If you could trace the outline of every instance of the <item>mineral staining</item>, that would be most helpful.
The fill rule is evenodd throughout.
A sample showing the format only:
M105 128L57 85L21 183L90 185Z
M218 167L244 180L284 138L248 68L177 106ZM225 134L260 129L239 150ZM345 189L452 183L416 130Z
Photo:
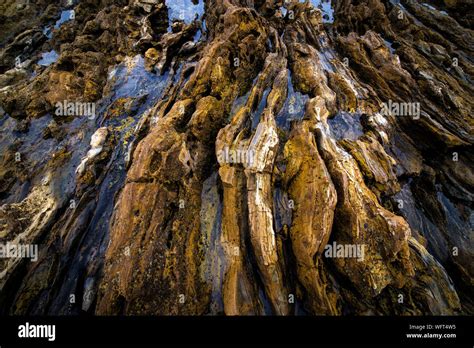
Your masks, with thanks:
M43 66L48 66L57 61L57 60L59 56L56 51L52 50L51 51L43 53L42 56L42 57L38 62L37 64Z
M473 314L473 145L472 22L467 1L420 3L409 0L331 1L156 0L78 1L64 7L52 0L17 8L15 0L8 0L0 6L3 22L0 56L0 244L11 249L27 245L39 249L34 257L0 257L0 312L5 314L196 315L392 315Z

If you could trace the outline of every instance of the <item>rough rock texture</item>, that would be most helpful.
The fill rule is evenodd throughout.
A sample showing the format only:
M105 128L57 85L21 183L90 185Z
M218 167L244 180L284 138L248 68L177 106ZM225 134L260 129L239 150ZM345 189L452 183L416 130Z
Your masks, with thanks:
M193 315L395 315L474 314L474 276L473 75L473 15L468 1L333 0L329 9L318 1L276 0L124 0L36 1L32 5L9 0L0 5L1 34L0 41L0 244L5 245L39 245L38 259L0 257L0 313L8 314Z

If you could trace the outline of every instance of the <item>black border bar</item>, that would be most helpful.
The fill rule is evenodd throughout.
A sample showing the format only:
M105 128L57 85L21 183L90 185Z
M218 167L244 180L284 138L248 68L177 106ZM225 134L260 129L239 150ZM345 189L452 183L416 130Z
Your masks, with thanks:
M299 344L320 345L356 345L360 344L393 345L439 346L444 345L474 347L474 322L472 316L414 317L316 317L312 316L300 317L213 317L209 316L197 317L94 317L87 316L67 317L34 317L0 316L0 347L5 348L16 344L40 346L66 344L87 344L114 345L127 344L131 345L156 344L163 346L180 344L191 345L211 345L248 344L269 345L282 344L292 346ZM55 325L56 341L50 342L45 338L18 338L18 327L27 323L38 325ZM407 338L408 333L427 333L456 334L456 338ZM415 325L425 329L412 329ZM448 325L444 330L438 325Z

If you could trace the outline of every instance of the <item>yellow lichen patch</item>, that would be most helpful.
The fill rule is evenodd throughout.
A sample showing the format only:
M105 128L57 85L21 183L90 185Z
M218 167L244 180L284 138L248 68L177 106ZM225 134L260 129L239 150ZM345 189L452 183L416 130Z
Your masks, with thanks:
M60 150L54 153L53 154L48 164L52 169L56 169L60 167L66 163L71 157L71 153L69 150L68 152L66 148L61 148Z
M131 136L133 135L134 131L133 127L131 127L134 122L135 122L134 118L130 117L129 117L122 120L121 121L119 126L115 127L115 130L120 133L123 133L122 138L122 143L124 147L128 145L128 142Z

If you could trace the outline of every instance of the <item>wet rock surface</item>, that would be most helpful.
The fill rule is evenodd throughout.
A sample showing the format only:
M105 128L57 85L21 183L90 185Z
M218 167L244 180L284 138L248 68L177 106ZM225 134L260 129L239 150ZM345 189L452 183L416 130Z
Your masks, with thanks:
M454 315L474 313L474 279L473 73L473 16L467 1L360 0L306 1L183 0L25 1L8 0L0 5L1 32L0 43L0 242L3 247L0 262L0 310L1 314L202 315ZM5 256L7 248L38 246L37 259Z

